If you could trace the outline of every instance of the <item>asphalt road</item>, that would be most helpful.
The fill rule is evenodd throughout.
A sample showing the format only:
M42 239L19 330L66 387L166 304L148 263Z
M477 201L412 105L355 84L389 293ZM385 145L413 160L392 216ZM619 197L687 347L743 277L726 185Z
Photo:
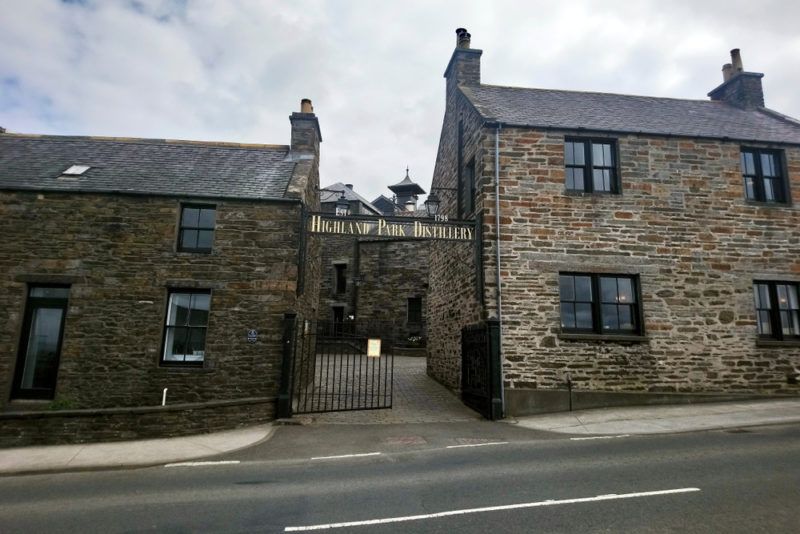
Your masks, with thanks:
M331 428L281 429L272 441L220 460L234 463L0 478L0 532L284 532L287 527L334 526L329 532L767 532L800 532L800 425L780 426L685 434L587 439L527 433L498 425L469 428L409 427L403 436L381 435L369 442L374 451L352 450L369 456L311 459L319 451L304 446L328 438L337 443L336 453L360 444L336 438L336 433L358 435L359 429ZM341 523L378 520L369 524L336 526ZM284 453L277 459L276 446Z

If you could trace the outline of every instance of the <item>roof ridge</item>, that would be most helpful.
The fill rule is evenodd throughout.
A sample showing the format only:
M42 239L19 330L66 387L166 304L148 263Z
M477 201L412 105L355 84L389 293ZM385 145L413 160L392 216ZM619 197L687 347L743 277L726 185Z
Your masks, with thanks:
M715 104L721 104L725 105L724 102L711 100L657 96L595 91L589 91L566 89L552 89L533 87L524 87L504 85L486 84L481 84L477 86L463 86L464 88L471 89L477 87L486 87L503 89L536 91L547 92L572 93L583 94L593 94L607 96L617 96L639 98L663 100L670 100L686 102L697 102Z
M90 141L111 142L135 144L170 145L193 145L211 148L274 149L282 149L289 150L289 145L249 143L242 143L219 141L189 140L162 138L144 138L109 136L88 136L66 135L34 134L16 133L7 132L0 135L0 139L10 138L39 139L53 141Z
M800 127L800 120L796 119L792 117L781 113L766 107L760 107L756 109L758 111L796 127Z

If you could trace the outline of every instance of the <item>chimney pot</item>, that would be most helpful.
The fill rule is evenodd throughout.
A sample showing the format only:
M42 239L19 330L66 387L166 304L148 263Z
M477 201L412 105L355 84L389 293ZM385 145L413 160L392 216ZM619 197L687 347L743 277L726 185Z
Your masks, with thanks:
M458 28L456 31L457 35L457 48L461 48L468 49L470 48L471 36L466 29L462 28Z
M313 107L312 102L309 98L305 98L301 100L301 113L313 113Z
M729 63L725 63L722 68L723 78L723 82L726 82L732 78L733 74L733 68L732 64Z
M740 49L736 48L730 51L732 61L733 75L738 73L743 72L743 66L741 57L740 53Z

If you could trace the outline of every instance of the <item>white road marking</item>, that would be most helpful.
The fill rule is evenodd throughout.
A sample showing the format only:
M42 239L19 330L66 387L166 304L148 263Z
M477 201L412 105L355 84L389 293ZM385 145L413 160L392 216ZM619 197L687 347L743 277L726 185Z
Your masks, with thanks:
M604 439L612 439L629 437L629 434L621 434L623 435L603 436L580 437L569 438L570 440L577 441L587 440Z
M472 447L477 447L493 445L497 445L508 444L508 442L489 442L485 443L467 444L456 445L446 446L447 449L459 448Z
M620 494L610 494L593 497L543 501L497 506L469 509L465 509L426 514L359 521L300 526L286 526L284 532L306 531L361 526L382 524L404 522L486 512L520 509L556 505L581 503L656 496L700 491L700 488L680 488L676 489Z
M383 454L380 452L370 452L372 453L351 454L330 456L318 457L312 457L311 460L318 460L337 459L359 457L374 456Z
M199 466L222 465L239 464L240 461L229 460L231 461L204 461L188 462L172 463L164 465L164 467L190 467Z

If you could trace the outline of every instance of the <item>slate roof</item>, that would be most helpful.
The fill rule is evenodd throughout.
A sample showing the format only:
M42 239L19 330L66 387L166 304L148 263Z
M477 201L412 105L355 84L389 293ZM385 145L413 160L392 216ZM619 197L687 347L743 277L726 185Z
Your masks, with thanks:
M320 189L320 203L332 203L337 201L340 197L343 190L345 193L345 198L349 201L356 201L360 202L377 215L382 214L381 210L376 207L359 194L355 193L352 189L347 187L342 182L338 182Z
M223 143L162 140L0 134L0 189L19 189L94 192L116 192L253 199L283 198L296 163L287 159L289 147L276 145L242 145ZM92 167L79 177L59 178L62 172L73 165L87 165Z
M800 144L800 122L765 108L749 111L737 108L719 101L678 99L589 92L478 85L474 86L459 86L462 92L484 118L509 125L668 135L788 143Z

